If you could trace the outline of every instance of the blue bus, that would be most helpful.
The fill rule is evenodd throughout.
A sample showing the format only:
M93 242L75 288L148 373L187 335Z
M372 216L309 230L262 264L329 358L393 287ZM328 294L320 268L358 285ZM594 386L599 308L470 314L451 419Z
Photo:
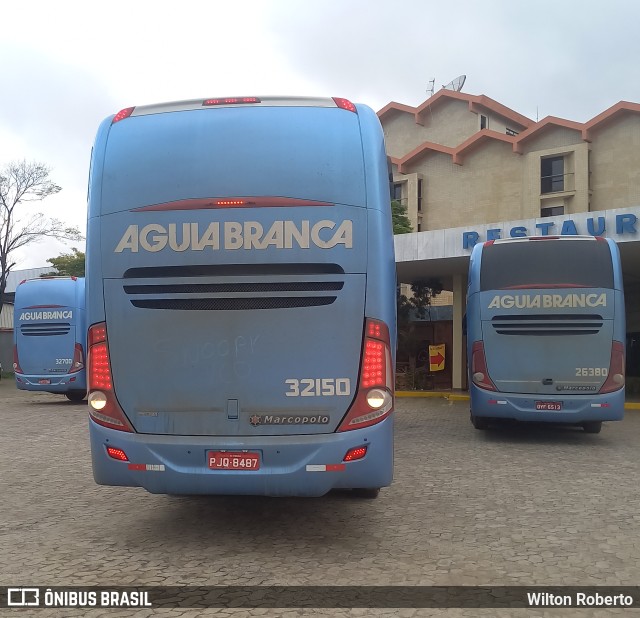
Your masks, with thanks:
M490 241L475 246L471 255L467 304L467 342L472 424L478 429L485 429L494 421L502 419L564 423L582 426L587 433L599 433L603 421L623 419L625 392L625 311L620 256L614 240L590 236L541 236Z
M14 370L17 389L64 394L70 401L81 401L86 395L86 376L85 361L86 339L85 298L85 279L76 277L45 277L22 281L16 289L14 311Z
M395 344L395 268L387 159L380 122L371 108L342 99L248 97L193 100L128 108L102 122L94 144L90 174L87 246L90 438L95 482L113 486L140 486L153 493L320 496L333 489L349 489L364 497L373 497L392 481Z

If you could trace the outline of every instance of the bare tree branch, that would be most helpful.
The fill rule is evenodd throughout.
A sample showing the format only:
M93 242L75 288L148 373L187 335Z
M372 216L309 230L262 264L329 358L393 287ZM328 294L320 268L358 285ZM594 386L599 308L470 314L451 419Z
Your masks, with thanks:
M8 275L16 264L9 259L13 251L46 238L54 238L61 240L77 241L83 238L78 228L67 226L58 219L46 217L43 213L38 213L22 218L18 216L20 206L26 203L40 201L59 192L61 188L50 179L50 168L42 163L23 160L6 164L0 171L0 312L2 308Z

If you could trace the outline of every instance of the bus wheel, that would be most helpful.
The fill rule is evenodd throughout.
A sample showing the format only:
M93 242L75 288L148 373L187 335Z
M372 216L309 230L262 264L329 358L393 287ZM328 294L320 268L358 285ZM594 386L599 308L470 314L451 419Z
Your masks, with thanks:
M354 488L353 491L353 495L359 498L370 499L375 499L379 496L380 488Z
M486 430L489 426L489 422L488 418L475 416L471 413L470 418L471 422L475 429L482 430Z
M586 433L591 433L595 434L600 433L602 425L602 421L595 421L591 422L586 422L582 424L583 428Z
M71 391L65 394L65 395L69 400L74 402L78 402L82 401L85 397L86 394L85 391Z

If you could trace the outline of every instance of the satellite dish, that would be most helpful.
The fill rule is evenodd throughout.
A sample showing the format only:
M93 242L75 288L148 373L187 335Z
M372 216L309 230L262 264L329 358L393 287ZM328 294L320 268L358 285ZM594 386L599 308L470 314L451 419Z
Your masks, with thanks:
M443 89L451 90L456 91L461 91L466 79L466 75L461 75L447 84L443 85Z

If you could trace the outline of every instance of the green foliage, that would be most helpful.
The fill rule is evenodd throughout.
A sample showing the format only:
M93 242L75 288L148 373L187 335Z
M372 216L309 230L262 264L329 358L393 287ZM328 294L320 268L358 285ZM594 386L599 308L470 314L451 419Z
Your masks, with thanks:
M80 251L76 248L72 246L72 253L66 253L62 254L57 257L46 259L58 272L54 274L81 277L85 277L85 253Z
M394 234L403 234L412 232L413 230L411 223L407 215L407 208L399 200L392 200L391 205L392 209L393 231Z
M408 324L412 315L423 320L426 316L426 309L431 303L431 299L441 293L443 288L442 284L439 280L433 279L415 281L411 286L412 295L408 296L400 293L400 289L398 289L398 324L399 326Z

